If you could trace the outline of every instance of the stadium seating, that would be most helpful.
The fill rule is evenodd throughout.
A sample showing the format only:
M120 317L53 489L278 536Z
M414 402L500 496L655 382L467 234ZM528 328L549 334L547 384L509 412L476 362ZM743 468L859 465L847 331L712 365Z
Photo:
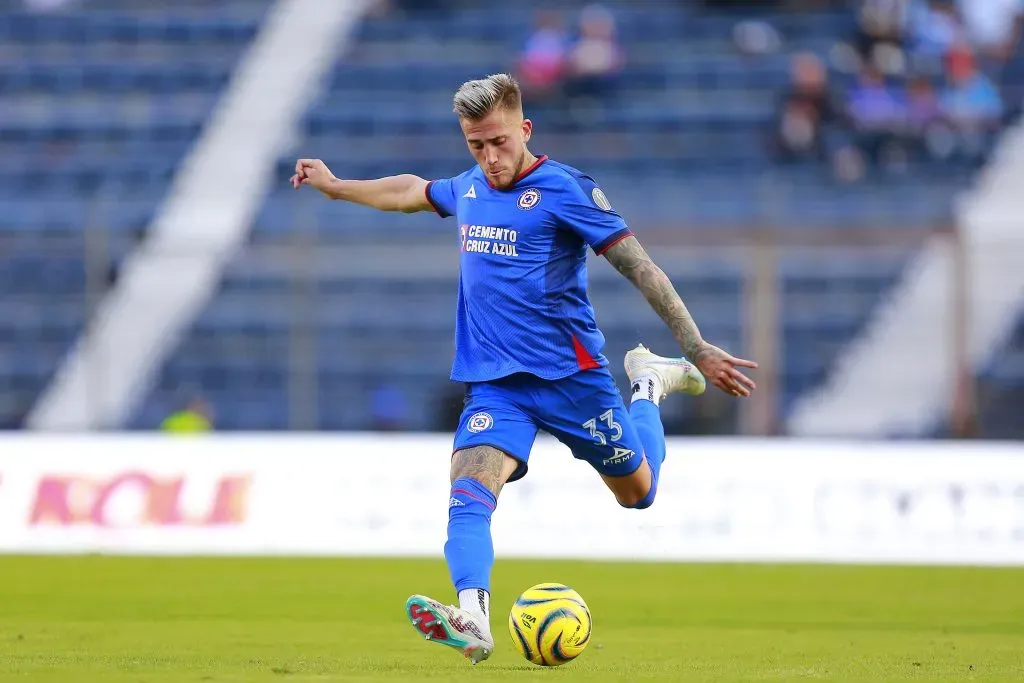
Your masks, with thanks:
M615 8L630 61L622 78L629 91L582 127L547 109L530 112L536 123L533 148L595 175L639 233L668 240L679 227L724 231L770 225L815 231L865 226L920 230L949 218L951 190L963 184L965 174L876 179L851 187L838 187L814 168L777 169L765 151L765 128L789 69L785 54L753 58L738 56L731 43L733 17L700 14L684 3L653 2ZM453 389L446 380L451 359L456 273L441 278L410 267L375 283L348 276L341 257L336 271L316 275L316 294L301 313L291 306L295 277L259 275L243 257L224 281L222 293L197 323L163 374L158 388L134 423L152 427L172 405L179 387L200 387L222 408L221 423L232 428L285 428L304 391L317 394L316 426L325 429L360 429L374 425L369 396L379 384L397 385L408 396L406 423L411 428L435 428ZM451 112L451 93L463 80L510 68L539 3L522 3L514 8L463 11L438 18L395 14L364 21L351 51L334 68L322 97L306 113L304 139L278 163L282 182L290 173L296 156L321 156L340 175L359 178L411 171L430 178L456 175L471 163ZM877 253L854 253L782 260L782 300L786 366L783 407L801 390L820 382L837 350L859 330L879 295L894 282L909 251L899 248ZM322 245L450 243L452 224L428 215L383 214L294 192L283 182L265 200L254 227L252 253L290 243L298 232ZM691 264L668 270L708 336L731 349L743 349L744 266L741 255L704 263L697 249ZM672 340L632 286L594 264L591 291L618 378L621 353L641 340L658 348L672 349ZM773 16L792 47L822 50L852 22L848 12ZM315 362L305 362L294 350L316 348ZM488 27L496 23L508 29L496 36ZM238 353L254 338L257 349Z
M0 423L14 423L30 407L85 322L88 306L106 289L109 271L147 225L179 163L202 126L241 53L257 31L270 0L233 0L219 3L161 0L93 0L83 7L34 14L19 0L0 1L0 261ZM86 277L86 254L89 262L102 264Z
M285 183L296 156L322 156L339 175L363 178L408 171L436 178L459 173L471 164L450 109L451 92L466 79L511 67L541 1L532 0L480 10L471 3L448 3L463 10L433 15L392 13L367 18L303 120L303 138L278 163L279 184L258 210L249 249L232 263L217 295L188 332L130 425L152 429L189 390L200 390L211 400L221 429L366 429L376 424L371 394L383 385L397 386L406 396L405 426L436 429L457 400L446 378L451 357L456 273L439 274L403 261L403 270L373 279L345 273L345 245L451 245L453 224L428 215L383 214L293 191ZM270 0L203 3L103 1L100 10L42 15L0 11L0 90L5 100L0 136L0 242L13 248L0 264L0 290L17 295L0 303L0 392L0 415L13 415L36 396L85 319L91 295L103 289L106 272L85 274L83 249L108 249L113 263L147 223ZM638 233L659 243L679 245L697 229L742 235L759 226L821 235L860 228L920 234L949 219L952 196L969 181L971 169L918 169L842 186L813 166L778 167L766 150L766 130L788 76L788 53L801 48L823 53L853 22L850 11L758 13L780 30L786 49L776 55L745 56L733 44L735 17L700 9L695 2L612 3L628 58L621 96L588 118L571 120L552 108L537 107L534 149L593 174ZM858 332L880 296L897 278L912 246L785 255L780 262L784 373L782 405L823 378L838 349ZM696 247L691 260L667 268L709 338L739 352L745 348L746 261L741 249L715 259ZM629 284L595 264L591 291L617 375L622 352L640 340L666 351L673 341ZM312 273L291 269L288 248L305 243L339 252L338 267ZM90 225L106 225L103 240L87 240ZM676 403L681 422L694 405ZM24 172L45 159L46 174Z

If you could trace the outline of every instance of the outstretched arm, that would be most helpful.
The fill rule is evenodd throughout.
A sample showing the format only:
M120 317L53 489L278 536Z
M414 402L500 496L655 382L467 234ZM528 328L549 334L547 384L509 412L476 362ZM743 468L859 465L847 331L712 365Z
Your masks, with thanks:
M738 367L757 368L756 362L736 358L703 340L698 327L667 276L651 259L635 236L629 236L610 247L604 254L608 261L640 290L653 309L668 326L684 353L701 371L710 382L724 391L735 396L749 396L756 383L739 371Z
M406 213L434 210L426 196L427 181L417 176L408 174L393 176L372 180L344 180L336 178L324 162L318 159L299 159L296 164L295 174L291 179L292 187L297 189L303 185L312 186L331 199L349 201L385 211L400 211Z

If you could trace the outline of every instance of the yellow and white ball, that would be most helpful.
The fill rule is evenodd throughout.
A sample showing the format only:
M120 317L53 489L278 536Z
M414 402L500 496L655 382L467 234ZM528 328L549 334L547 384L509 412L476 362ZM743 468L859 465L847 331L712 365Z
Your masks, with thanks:
M534 586L523 592L513 605L509 615L509 632L514 645L523 657L535 664L543 666L557 666L573 660L583 652L590 640L592 625L590 612L583 598L573 589L558 583L543 583Z

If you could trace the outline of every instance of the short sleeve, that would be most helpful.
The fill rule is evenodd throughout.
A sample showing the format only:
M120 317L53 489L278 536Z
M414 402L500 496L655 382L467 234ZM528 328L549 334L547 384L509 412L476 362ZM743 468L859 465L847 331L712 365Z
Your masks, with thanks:
M588 176L580 176L573 179L562 207L562 221L591 247L596 254L601 255L614 244L633 234L624 220L612 207L608 199L593 179Z
M443 218L454 215L456 211L455 182L456 178L450 178L448 179L433 180L427 183L425 190L426 198L437 213Z

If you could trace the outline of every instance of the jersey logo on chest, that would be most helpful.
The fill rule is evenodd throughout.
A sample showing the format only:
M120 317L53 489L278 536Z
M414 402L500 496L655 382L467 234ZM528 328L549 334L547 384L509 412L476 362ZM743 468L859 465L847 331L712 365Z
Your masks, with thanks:
M519 236L517 231L511 228L491 226L462 224L460 228L461 252L468 253L490 254L508 257L519 257L516 245Z

